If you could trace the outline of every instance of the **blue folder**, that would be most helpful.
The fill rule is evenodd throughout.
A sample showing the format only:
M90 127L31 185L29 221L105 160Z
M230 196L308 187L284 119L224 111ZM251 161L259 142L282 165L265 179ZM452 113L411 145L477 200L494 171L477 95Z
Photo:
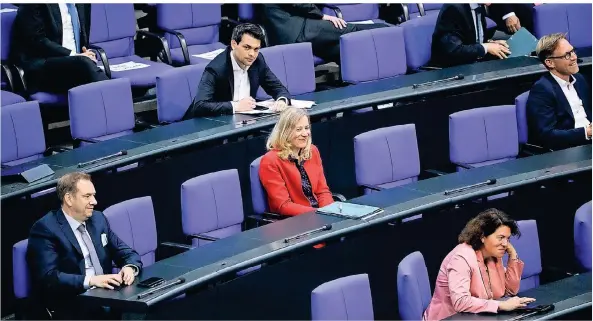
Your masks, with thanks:
M535 51L537 45L538 39L534 36L526 29L523 27L520 29L507 40L511 53L507 58L523 56L528 56Z

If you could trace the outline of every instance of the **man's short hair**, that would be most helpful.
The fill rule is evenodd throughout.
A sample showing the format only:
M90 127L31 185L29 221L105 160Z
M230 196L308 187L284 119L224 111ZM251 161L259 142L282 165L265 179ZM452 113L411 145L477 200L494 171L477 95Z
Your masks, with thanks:
M77 192L77 185L78 181L82 180L86 180L91 181L91 177L89 174L81 172L72 172L74 173L69 173L59 178L57 184L57 195L60 201L63 202L64 196L68 193L73 194Z
M553 53L557 47L560 40L562 39L566 39L566 34L562 33L555 33L543 36L538 42L536 48L536 53L540 61L545 65L545 60L549 58Z
M254 24L248 23L244 23L235 27L233 30L231 39L235 41L238 45L240 43L244 34L248 34L261 42L264 42L264 35L262 31L259 27Z

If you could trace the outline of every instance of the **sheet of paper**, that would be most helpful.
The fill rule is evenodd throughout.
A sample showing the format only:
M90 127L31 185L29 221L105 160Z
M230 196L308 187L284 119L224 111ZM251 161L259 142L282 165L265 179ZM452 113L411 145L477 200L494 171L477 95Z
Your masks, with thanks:
M354 21L348 22L346 23L353 24L374 24L374 21L370 20L367 20L363 21Z
M149 65L141 63L133 62L128 62L120 64L110 65L110 70L113 72L118 72L136 69L140 69L142 68L149 67ZM102 69L104 69L103 65L99 63L98 67Z
M253 109L255 110L247 111L238 111L234 113L239 114L254 115L267 114L272 114L276 112L270 109L265 110L261 110Z
M226 50L224 49L219 49L205 53L195 55L191 55L198 58L200 58L210 60L214 59L215 57L224 51Z
M315 103L314 101L300 100L291 99L291 106L293 107L307 109L311 108ZM264 107L270 108L274 105L275 101L272 99L271 99L264 101L256 102L256 105Z
M19 11L17 9L11 8L2 8L1 10L0 8L0 13L4 13L13 12Z

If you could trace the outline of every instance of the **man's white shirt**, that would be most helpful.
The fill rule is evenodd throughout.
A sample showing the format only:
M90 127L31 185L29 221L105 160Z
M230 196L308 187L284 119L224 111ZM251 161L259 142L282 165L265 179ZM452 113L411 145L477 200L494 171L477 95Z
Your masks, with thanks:
M583 128L585 131L585 136L587 140L591 139L587 136L586 129L590 123L585 112L582 100L579 97L574 85L576 82L576 77L570 76L571 80L572 81L568 82L551 72L550 73L560 86L566 98L570 105L574 118L575 124L575 128Z

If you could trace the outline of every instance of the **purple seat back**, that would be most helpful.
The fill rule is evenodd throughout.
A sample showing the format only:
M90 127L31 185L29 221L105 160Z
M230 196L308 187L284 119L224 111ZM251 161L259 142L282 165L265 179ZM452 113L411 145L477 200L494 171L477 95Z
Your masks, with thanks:
M427 270L423 256L420 252L416 251L408 255L399 263L397 273L398 307L400 316L402 320L421 320L424 312L431 300L432 294Z
M16 299L22 299L28 297L30 290L31 284L29 271L26 259L26 254L28 243L28 239L17 242L13 247L12 257L13 271L13 288Z
M490 107L476 108L462 111L449 115L449 135L450 159L452 163L461 163L470 164L518 156L518 138L516 114L514 105L503 105Z
M526 109L526 105L529 94L529 90L516 97L515 101L516 113L517 124L518 136L518 140L520 144L524 144L528 142L528 130Z
M387 27L356 32L347 34L340 37L341 67L341 74L344 81L352 83L357 83L382 79L402 75L406 73L406 55L403 32L403 29L399 27Z
M259 173L260 163L262 158L261 156L256 159L250 164L250 182L253 211L256 214L261 214L269 211L268 201L267 198L267 194L263 186L259 177Z
M252 21L255 19L255 15L254 10L255 12L254 4L248 3L239 3L238 6L238 16L241 21Z
M1 103L0 101L0 106L3 106L19 103L27 101L22 97L16 94L9 91L2 90L0 93L0 97Z
M406 124L377 129L354 136L355 167L357 184L379 185L417 177L420 173L420 164L415 125L413 124Z
M363 21L377 19L379 18L379 4L363 3L350 3L340 4L332 3L330 4L336 6L341 10L343 19L348 22L355 21ZM331 16L335 16L334 10L326 7L324 7L322 11L325 14Z
M14 20L17 14L17 11L6 11L8 12L1 13L0 16L1 23L0 38L1 45L0 50L0 57L3 62L9 59L10 49L11 51L12 28ZM11 8L5 8L8 9L13 9Z
M419 8L417 3L409 3L405 4L402 4L407 7L409 17L411 18L409 19L414 19L420 17Z
M414 70L429 63L431 57L432 35L435 28L438 15L426 15L428 16L419 17L405 22L399 25L403 30L405 44L406 58L407 66L409 70Z
M1 160L2 164L29 157L43 153L46 148L43 127L39 105L36 101L30 101L4 106L0 108L1 120Z
M173 69L162 74L156 78L157 101L157 111L159 122L173 122L181 120L192 102L197 93L199 84L204 70L206 66L205 64L199 64L180 67Z
M510 241L516 249L520 259L525 263L521 278L520 291L524 291L539 286L539 276L542 271L541 255L537 225L535 220L524 220L522 221L517 221L518 226L521 233L520 237L511 237ZM508 255L503 256L503 263L506 267L508 259Z
M312 49L311 44L307 43L280 45L263 48L260 53L264 57L266 62L272 71L292 95L298 95L315 91L315 74ZM267 99L272 98L260 87L258 90L256 97L260 99Z
M311 294L311 310L312 320L374 320L373 306L368 274L360 274L340 278L324 283L313 290Z
M193 45L209 44L219 42L219 28L221 21L221 4L207 4L181 3L165 4L161 3L156 5L157 11L157 26L180 32L184 37L188 46ZM164 33L171 49L180 47L180 43L176 36L169 33Z
M574 249L577 260L582 268L590 272L592 268L592 251L593 253L592 244L592 202L590 201L580 207L576 212L574 223L574 239L575 247Z
M114 233L125 243L136 251L140 255L144 268L155 262L155 252L157 248L157 233L153 205L150 195L145 197L137 198L124 201L113 205L103 211L108 220L110 226Z
M440 11L440 10L443 5L443 3L424 3L422 4L425 12L426 13L430 11Z
M207 174L196 177L186 181L181 186L181 196L182 218L183 231L185 235L198 234L206 234L220 238L228 236L241 231L240 225L244 220L242 199L238 171L235 169L230 169ZM204 243L198 240L194 240L194 245L199 246ZM216 233L217 230L224 230L224 233Z
M567 4L559 3L557 4L544 4L535 6L533 10L534 30L534 35L538 38L551 33L567 33L567 38L574 47L590 47L592 43L591 41L592 37L591 26L592 19L591 10L592 12L591 4Z
M134 37L136 33L136 22L133 4L121 4L117 3L101 4L93 3L91 6L91 22L90 35L89 39L90 43L98 46L104 49L108 58L125 57L134 55Z
M126 78L120 78L86 84L70 89L68 93L71 134L74 139L90 139L98 137L122 132L133 129L135 125L133 102L130 81Z

